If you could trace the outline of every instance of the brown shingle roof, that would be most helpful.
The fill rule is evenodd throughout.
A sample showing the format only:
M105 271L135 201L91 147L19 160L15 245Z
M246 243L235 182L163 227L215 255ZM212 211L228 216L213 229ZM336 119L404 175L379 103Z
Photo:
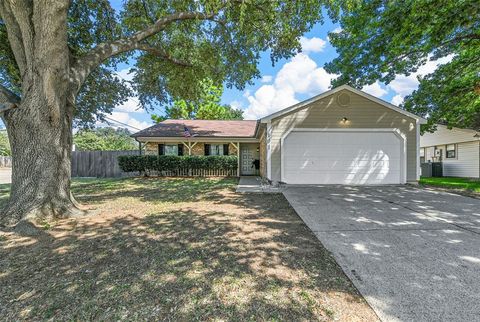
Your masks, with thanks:
M255 137L257 125L257 121L253 120L178 120L168 119L136 133L131 136L136 137L184 137L184 125L188 128L193 137L231 137L242 138Z

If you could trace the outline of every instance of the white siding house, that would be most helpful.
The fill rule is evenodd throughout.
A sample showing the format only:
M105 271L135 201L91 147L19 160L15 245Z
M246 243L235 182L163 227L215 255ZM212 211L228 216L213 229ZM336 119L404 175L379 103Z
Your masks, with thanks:
M454 128L450 129L442 125L438 125L437 130L433 133L426 133L421 136L420 141L420 157L422 162L443 162L443 176L464 177L480 178L480 134L474 130Z

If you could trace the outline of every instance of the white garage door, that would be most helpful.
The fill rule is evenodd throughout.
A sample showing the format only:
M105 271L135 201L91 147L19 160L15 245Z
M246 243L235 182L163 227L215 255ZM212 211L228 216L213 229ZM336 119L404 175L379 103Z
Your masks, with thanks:
M392 132L367 132L363 131L353 132L293 131L284 139L282 149L282 181L291 184L346 184L353 185L376 184L394 184L403 183L402 176L403 139Z

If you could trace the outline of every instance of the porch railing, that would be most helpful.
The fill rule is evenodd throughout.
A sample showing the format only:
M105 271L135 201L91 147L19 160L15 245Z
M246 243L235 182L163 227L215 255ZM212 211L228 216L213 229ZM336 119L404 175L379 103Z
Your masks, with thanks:
M158 171L150 170L146 172L147 175L152 176L168 176L189 177L208 177L237 176L237 169L232 170L216 169L178 169L171 171Z

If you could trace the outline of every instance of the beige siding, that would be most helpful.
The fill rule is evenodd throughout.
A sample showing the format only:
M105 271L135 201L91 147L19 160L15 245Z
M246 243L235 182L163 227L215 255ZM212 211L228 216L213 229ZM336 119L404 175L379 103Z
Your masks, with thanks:
M471 130L454 128L449 130L446 126L438 125L436 131L432 133L425 133L421 136L420 141L420 147L428 147L440 145L450 144L473 141L474 139L474 135L478 132Z
M437 149L442 150L443 174L444 176L457 177L473 177L477 178L480 177L480 143L477 141L457 143L456 159L446 158L446 145L436 145ZM435 147L426 147L427 156L426 161L440 161L436 158L434 158L434 153Z
M443 158L443 176L468 177L479 177L480 166L479 161L479 157L480 149L478 141L462 143L457 144L457 159L451 159Z
M425 147L425 160L426 162L431 161L435 161L435 157L434 152L435 151L434 147Z
M262 177L266 177L266 147L267 149L266 142L266 130L264 127L261 131L260 138L260 144L259 148L260 152L259 158L260 162L260 176Z
M302 109L279 117L271 121L272 130L271 143L271 181L280 181L281 171L281 138L292 128L316 128L320 129L339 128L394 128L398 129L405 135L407 143L407 181L417 181L417 161L418 153L416 145L416 120L388 108L349 91L341 91L349 94L351 98L350 107L342 107L337 104L336 99L337 94L333 94L322 99L314 102ZM347 124L343 124L340 120L344 117L348 118Z

